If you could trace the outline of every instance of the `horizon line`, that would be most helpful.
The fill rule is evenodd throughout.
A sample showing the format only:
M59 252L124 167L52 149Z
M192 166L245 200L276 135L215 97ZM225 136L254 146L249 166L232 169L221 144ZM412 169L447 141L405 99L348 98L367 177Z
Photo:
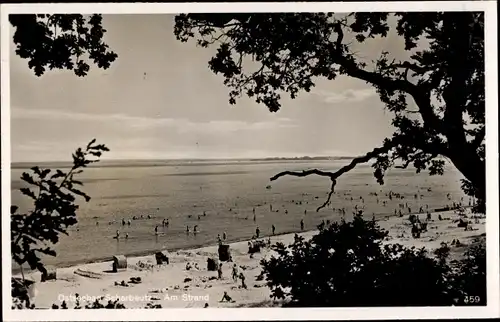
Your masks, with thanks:
M304 155L302 156L280 156L258 157L254 158L244 157L221 157L209 158L211 157L203 158L138 158L130 159L126 158L106 159L102 159L98 162L130 161L234 161L270 160L281 160L320 159L335 159L352 158L357 157L353 155L325 156L310 156ZM64 163L73 162L70 160L34 160L32 161L11 161L10 164L33 163L39 162L42 163Z

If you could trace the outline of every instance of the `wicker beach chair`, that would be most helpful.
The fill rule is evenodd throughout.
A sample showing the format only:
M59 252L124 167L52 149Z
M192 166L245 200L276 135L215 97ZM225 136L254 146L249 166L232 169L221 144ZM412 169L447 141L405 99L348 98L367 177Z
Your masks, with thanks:
M117 256L113 256L113 272L115 272L122 271L127 269L127 258L123 255L115 255Z

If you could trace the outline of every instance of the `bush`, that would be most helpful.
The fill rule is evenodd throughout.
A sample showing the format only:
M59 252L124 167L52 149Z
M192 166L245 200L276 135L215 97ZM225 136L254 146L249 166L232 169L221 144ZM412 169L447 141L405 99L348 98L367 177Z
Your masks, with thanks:
M82 182L75 179L76 175L82 173L84 168L93 163L98 162L103 152L110 151L104 144L95 144L97 139L93 139L84 149L78 148L73 155L73 164L68 173L60 170L43 169L37 166L31 168L31 173L25 171L20 178L31 187L19 188L22 193L33 201L32 209L25 213L18 212L18 206L11 205L11 257L21 268L21 273L24 264L28 264L31 269L37 269L43 272L44 268L40 255L56 256L56 252L50 247L58 242L61 234L68 234L67 229L77 223L76 212L79 207L76 203L76 197L83 197L87 203L91 198L78 188L84 186Z
M365 221L358 213L352 222L335 223L322 230L309 241L297 235L293 243L289 246L279 243L272 247L278 255L261 261L263 269L260 277L266 279L274 299L285 299L288 306L316 307L417 306L447 306L460 303L457 298L469 293L473 287L485 289L486 283L481 277L485 272L485 265L476 265L477 257L469 257L467 261L458 265L462 268L452 271L445 258L449 255L444 244L438 253L438 258L430 257L425 249L406 248L398 244L382 245L382 241L389 233L379 228L375 221Z
M453 284L456 297L458 300L458 305L486 305L487 286L486 275L486 248L484 244L480 243L469 248L465 253L465 257L456 267L453 276Z
M87 203L92 198L78 188L84 185L74 177L79 174L90 164L98 162L102 154L109 150L104 144L96 144L96 139L92 139L84 149L78 148L73 155L73 164L68 173L60 170L43 169L37 166L30 168L31 172L23 172L21 179L31 187L20 188L21 193L33 200L32 209L25 213L19 213L19 207L11 205L11 258L20 266L23 283L12 283L12 296L15 300L14 307L21 308L31 306L24 276L23 265L28 264L31 269L36 269L42 272L46 270L40 255L56 256L55 250L50 247L58 243L61 234L69 235L67 229L77 223L76 213L79 207L76 203L76 197L83 197Z

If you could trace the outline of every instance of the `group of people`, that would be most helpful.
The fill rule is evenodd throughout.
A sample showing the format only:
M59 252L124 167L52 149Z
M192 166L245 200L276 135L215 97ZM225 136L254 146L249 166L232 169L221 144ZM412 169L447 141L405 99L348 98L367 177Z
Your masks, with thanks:
M245 278L242 272L238 273L238 268L236 263L233 263L232 272L232 278L235 282L239 278L241 278L243 281L243 286ZM218 277L219 280L223 279L223 270L222 272L223 263L219 263L219 265L217 269ZM243 288L246 288L246 284L245 287Z

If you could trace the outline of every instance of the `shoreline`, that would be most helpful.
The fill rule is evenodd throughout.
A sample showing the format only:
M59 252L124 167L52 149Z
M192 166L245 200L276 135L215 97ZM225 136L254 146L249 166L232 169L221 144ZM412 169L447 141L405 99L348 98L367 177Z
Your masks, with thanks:
M157 252L164 250L171 252L182 252L198 250L205 248L217 247L217 242L212 243L201 243L192 247L186 248L182 246L165 249L159 249L161 248L139 251L133 252L126 254L119 254L125 256L129 259L135 259L153 255ZM58 269L65 269L78 266L87 265L98 264L111 261L113 260L113 256L108 256L99 258L80 261L74 261L60 265L52 266ZM318 232L318 229L309 229L311 230L296 231L294 230L281 232L274 235L262 235L259 239L271 237L281 237L292 234L304 234L314 232ZM226 240L225 244L233 244L251 241L253 239L243 238L242 239ZM15 276L21 273L20 267L14 268L14 265L10 275ZM32 274L38 271L24 268L24 274Z
M71 261L60 265L49 265L58 269L63 269L77 266L102 263L112 261L114 256L107 256L105 257L100 257L88 259ZM191 246L188 248L182 246L174 247L167 249L169 252L173 252L195 250L207 247L212 247L217 246L217 242L215 241L212 243L202 243ZM125 256L130 259L153 255L157 252L166 249L155 248L157 249L150 249L120 254ZM274 235L263 234L261 238L278 237L290 234L299 234L313 232L318 232L318 228L314 229L309 229L301 231L300 229L283 231ZM428 209L429 213L440 213L454 210L459 208L439 207L440 208ZM377 221L384 221L390 218L396 217L399 218L398 215L390 214L380 214L376 220ZM250 241L251 239L244 237L240 239L226 240L226 244L230 244ZM21 273L21 269L13 263L11 271L12 277ZM24 267L24 274L30 274L35 273L38 271ZM411 214L417 215L423 215L426 213L420 213L416 212ZM468 210L472 206L465 206L464 209ZM403 218L408 217L410 214L406 214L405 214ZM368 215L366 212L364 215Z
M222 279L217 278L217 271L208 271L207 262L208 258L218 258L218 244L187 249L168 250L169 265L156 265L155 252L148 252L145 256L127 257L127 269L111 273L112 262L108 261L78 265L57 269L57 279L41 282L41 272L33 272L24 275L36 282L34 302L38 308L49 308L54 304L61 305L62 298L67 299L76 294L89 298L106 297L124 297L126 308L143 308L147 305L159 305L163 308L181 308L204 307L206 302L211 307L277 307L281 302L270 299L270 290L266 285L266 281L258 278L261 272L260 260L277 254L267 246L250 257L248 253L247 240L227 243L234 263L245 276L248 288L242 288L239 281L231 278L233 263L224 262ZM417 239L411 237L411 227L408 223L408 217L390 216L376 220L380 228L389 232L389 236L381 243L386 244L400 244L405 247L426 248L431 258L435 255L431 252L444 242L451 246L450 261L460 259L466 247L478 242L485 236L485 215L480 215L476 221L468 210L467 215L472 222L473 231L457 227L456 220L461 217L453 211L442 212L443 220L436 220L437 213L433 213L433 218L429 223L428 230ZM293 243L295 234L302 236L307 240L317 234L318 230L285 233L269 236L272 244L280 242L288 245ZM219 302L224 292L228 292L235 302L227 303ZM141 282L137 284L128 281L135 277L141 277ZM455 239L460 240L461 246L451 244ZM197 299L193 301L186 301L185 296ZM66 299L71 308L75 304ZM266 240L268 236L262 236L259 240Z
M168 249L162 248L151 249L138 251L125 254L120 253L119 255L123 255L130 259L142 258L148 256L152 256L157 252L164 250L171 252L184 252L198 250L213 247L217 247L217 242L211 243L201 243L187 248L182 246L169 248ZM109 262L113 260L113 256L107 256L93 259L73 261L59 265L49 265L58 269L66 269L79 266L96 264L100 264L105 262ZM274 235L266 234L262 235L259 239L270 238L283 237L288 235L317 233L320 231L316 228L314 229L298 230L289 230L278 233ZM455 208L439 207L441 208L429 209L429 212L433 214L445 213L459 208ZM229 245L251 241L253 239L244 237L240 239L226 240L224 243ZM383 222L393 218L401 218L398 215L390 214L382 215L375 219L378 222ZM11 275L14 276L21 274L21 268L12 266ZM34 273L38 273L38 271L24 268L24 273L28 275ZM417 213L406 214L401 219L406 219L410 215L423 215L426 213ZM471 208L471 206L462 207L467 210ZM387 228L381 227L381 228L390 231ZM366 217L365 220L369 220Z

